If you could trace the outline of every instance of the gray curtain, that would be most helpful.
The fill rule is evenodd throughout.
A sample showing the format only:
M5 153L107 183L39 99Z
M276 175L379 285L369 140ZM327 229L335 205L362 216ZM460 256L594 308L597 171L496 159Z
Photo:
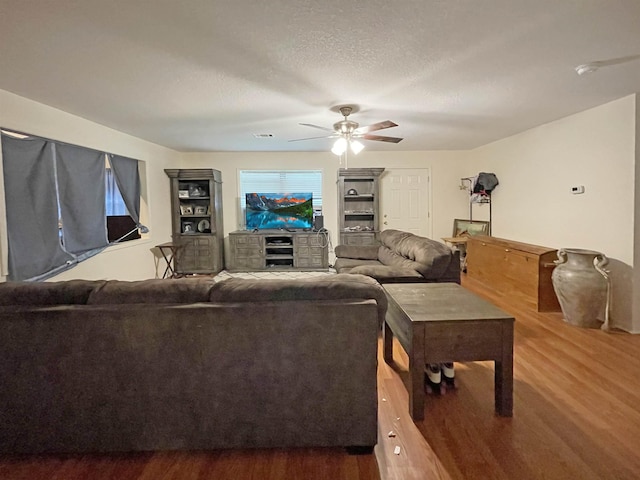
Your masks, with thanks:
M98 253L108 246L106 219L106 184L105 153L82 147L65 144L37 137L18 138L2 133L1 138L3 155L9 249L9 280L26 280L37 281L49 278ZM125 157L111 156L110 161L125 203L132 217L143 233L149 230L139 224L140 202L140 180L136 161Z
M56 144L56 157L57 177L64 243L65 250L74 254L80 254L97 249L102 249L108 245L106 223L105 188L105 168L104 153L78 146L63 144Z
M2 134L2 147L4 170L4 182L7 210L9 280L17 281L25 280L42 274L73 261L73 257L63 250L60 241L52 142L37 138L29 139L18 139Z
M140 180L137 161L126 157L111 154L108 155L110 164L119 190L127 208L129 214L137 225L139 225L140 207Z

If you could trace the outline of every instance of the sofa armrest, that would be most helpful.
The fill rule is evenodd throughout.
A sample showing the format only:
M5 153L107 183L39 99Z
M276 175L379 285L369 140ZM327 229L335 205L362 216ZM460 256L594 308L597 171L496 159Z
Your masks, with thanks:
M377 260L379 247L378 245L365 245L361 246L351 245L339 245L335 247L335 255L339 258L347 258L367 260Z

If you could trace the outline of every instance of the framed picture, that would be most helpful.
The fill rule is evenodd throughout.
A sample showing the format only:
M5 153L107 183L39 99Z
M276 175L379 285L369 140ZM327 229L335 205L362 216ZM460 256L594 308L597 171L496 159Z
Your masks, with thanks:
M195 233L195 227L194 222L183 222L182 225L182 229L184 234L191 234Z
M453 232L453 237L470 236L481 234L482 235L489 235L489 221L480 221L460 219L454 219Z
M206 215L207 213L207 206L201 205L203 206L195 206L194 211L195 214L198 215Z
M181 198L189 198L189 191L187 190L179 190L178 193L178 197Z
M180 214L183 215L192 215L193 213L193 206L188 204L184 204L186 205L180 205Z

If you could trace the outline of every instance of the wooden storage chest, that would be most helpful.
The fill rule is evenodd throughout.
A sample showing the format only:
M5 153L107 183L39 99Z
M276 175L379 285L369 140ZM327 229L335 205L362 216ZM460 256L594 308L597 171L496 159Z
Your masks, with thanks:
M467 242L467 276L479 281L500 293L528 306L537 311L560 311L560 307L551 282L551 274L555 266L554 262L557 258L557 250L550 248L482 235L470 236Z

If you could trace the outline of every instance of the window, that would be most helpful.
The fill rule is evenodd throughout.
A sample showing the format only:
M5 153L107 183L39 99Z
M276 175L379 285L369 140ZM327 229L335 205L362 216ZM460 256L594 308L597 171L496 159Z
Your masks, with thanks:
M106 171L106 198L105 196L106 212L106 216L114 216L129 215L126 206L119 189L112 169L107 166Z
M313 206L315 214L321 214L322 210L322 170L241 170L239 173L240 204L241 210L244 213L246 206L246 199L245 194L254 192L263 193L280 193L313 192ZM244 221L244 215L241 215L241 221Z
M107 236L107 171L105 163L107 159L119 193L113 197L125 204L125 216L129 222L130 230L147 230L139 223L140 205L140 182L137 160L47 139L3 130L1 135L7 225L9 280L40 280L48 278L102 251L111 241Z
M120 243L141 238L135 221L129 213L126 204L117 184L116 177L108 161L106 167L106 194L105 198L107 234L109 243L119 242Z

